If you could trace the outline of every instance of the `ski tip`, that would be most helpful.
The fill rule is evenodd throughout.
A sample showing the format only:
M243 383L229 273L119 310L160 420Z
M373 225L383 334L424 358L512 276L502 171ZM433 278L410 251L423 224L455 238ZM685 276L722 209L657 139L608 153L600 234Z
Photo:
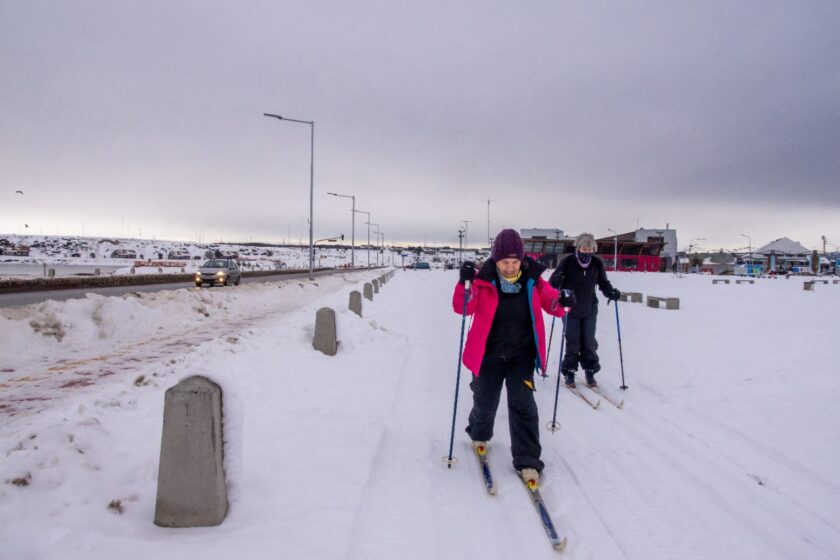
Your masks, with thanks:
M553 544L553 548L558 551L562 551L566 548L567 542L567 537L563 537L560 541Z

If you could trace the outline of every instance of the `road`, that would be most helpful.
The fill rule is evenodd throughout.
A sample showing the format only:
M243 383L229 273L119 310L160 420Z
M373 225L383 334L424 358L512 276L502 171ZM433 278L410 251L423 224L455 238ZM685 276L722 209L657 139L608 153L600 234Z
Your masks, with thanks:
M83 298L90 293L107 296L117 296L134 292L144 293L187 288L197 289L192 281L171 283L89 288L79 288L73 289L10 293L0 294L0 307L15 307L38 303L49 300L60 301L71 299ZM308 278L308 271L303 271L299 273L252 277L243 276L242 283L260 282L286 280L297 280ZM350 269L331 269L314 272L315 276L320 276L346 272ZM206 287L202 289L212 289Z

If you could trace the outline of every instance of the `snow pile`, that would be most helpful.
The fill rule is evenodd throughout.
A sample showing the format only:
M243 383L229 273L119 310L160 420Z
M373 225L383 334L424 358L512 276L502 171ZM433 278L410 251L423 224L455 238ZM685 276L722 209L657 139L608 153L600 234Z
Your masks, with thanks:
M463 430L470 403L469 372L462 370L455 452L461 463L447 470L440 460L448 452L460 324L449 303L456 271L399 272L364 309L363 319L347 311L348 293L376 275L370 271L318 279L317 285L294 280L207 291L179 290L127 298L93 298L0 311L0 541L8 558L389 558L458 558L474 556L480 542L482 558L556 558L510 465L505 402L500 407L490 458L499 483L499 495L487 497ZM840 305L840 286L818 286L815 292L803 292L800 280L758 280L756 285L712 285L709 277L622 273L613 279L618 289L682 298L679 312L626 303L619 306L628 389L624 411L604 403L596 412L564 389L559 396L559 433L543 432L544 496L557 526L569 537L568 558L840 558L840 486L834 479L840 459L840 422L833 396L840 387L832 362L839 342L835 325ZM217 528L174 530L153 526L164 390L196 373L223 386L227 473L231 506L227 519ZM614 308L601 303L599 325L602 384L616 388L620 378ZM315 310L326 305L336 309L340 339L339 354L330 358L311 349ZM542 424L551 419L560 328L557 323L548 380L536 382Z

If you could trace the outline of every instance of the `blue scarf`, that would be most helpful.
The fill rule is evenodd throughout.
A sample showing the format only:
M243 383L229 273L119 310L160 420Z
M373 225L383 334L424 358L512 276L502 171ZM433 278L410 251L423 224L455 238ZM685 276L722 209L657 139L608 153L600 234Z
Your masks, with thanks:
M578 264L583 268L588 268L592 261L592 253L582 253L579 251L577 249L575 253Z
M518 281L521 276L521 271L512 282L505 279L503 275L499 274L500 284L500 288L503 293L514 294L519 292L521 288L521 285Z

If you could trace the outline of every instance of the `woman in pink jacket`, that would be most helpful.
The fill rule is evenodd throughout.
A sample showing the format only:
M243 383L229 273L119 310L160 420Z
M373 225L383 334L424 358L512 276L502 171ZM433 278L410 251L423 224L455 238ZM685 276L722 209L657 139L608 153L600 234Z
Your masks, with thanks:
M496 236L490 257L477 272L474 264L468 261L463 264L453 297L453 308L459 314L463 313L465 295L467 299L466 314L474 316L463 352L463 364L475 375L470 385L473 393L473 405L466 430L476 449L485 449L493 435L494 422L501 395L502 385L507 387L510 433L514 467L526 481L537 481L544 465L540 458L539 423L537 406L534 397L534 371L545 370L546 342L543 310L557 317L563 317L565 302L558 300L558 292L541 277L546 267L524 255L524 244L516 230L504 229ZM468 294L465 285L467 281L472 283Z

